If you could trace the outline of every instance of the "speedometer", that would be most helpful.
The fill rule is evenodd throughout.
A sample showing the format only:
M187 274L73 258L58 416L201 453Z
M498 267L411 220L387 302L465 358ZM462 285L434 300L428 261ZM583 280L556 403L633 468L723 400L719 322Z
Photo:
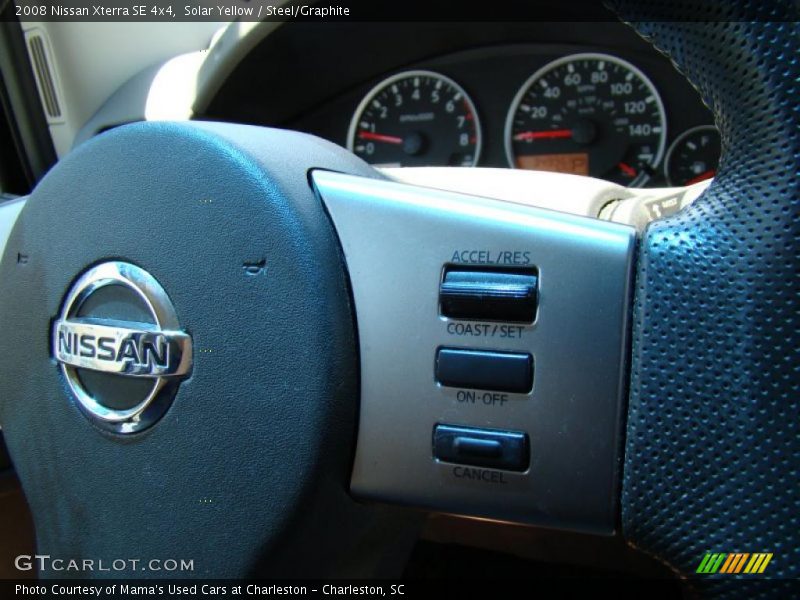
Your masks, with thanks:
M636 67L620 58L605 54L587 53L567 56L551 62L532 75L520 89L512 103L506 122L505 140L508 159L512 167L588 175L631 186L642 186L655 171L663 155L666 137L666 116L661 98L650 80Z
M441 74L429 71L407 71L387 78L372 89L363 99L353 115L348 133L348 149L371 164L382 166L474 166L477 162L481 147L481 131L475 106L465 91L453 80Z

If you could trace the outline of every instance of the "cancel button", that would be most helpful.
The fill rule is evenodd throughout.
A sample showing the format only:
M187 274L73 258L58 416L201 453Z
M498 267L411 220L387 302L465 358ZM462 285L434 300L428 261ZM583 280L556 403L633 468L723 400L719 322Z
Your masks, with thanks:
M503 483L502 475L494 469L522 472L528 468L530 455L528 437L525 432L467 427L440 423L435 426L433 434L433 456L440 461L464 466L453 468L453 474L457 477L499 483Z

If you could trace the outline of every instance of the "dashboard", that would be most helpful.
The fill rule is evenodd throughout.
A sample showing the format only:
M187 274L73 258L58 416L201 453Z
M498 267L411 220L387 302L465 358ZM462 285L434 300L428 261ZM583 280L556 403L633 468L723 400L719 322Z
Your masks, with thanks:
M535 169L589 175L628 186L657 187L692 184L714 176L720 151L719 135L700 96L664 57L655 52L620 22L515 24L496 23L450 24L405 23L315 28L314 24L296 24L278 29L236 67L206 111L205 117L289 128L312 133L346 147L375 166L468 166ZM335 68L345 62L348 69Z

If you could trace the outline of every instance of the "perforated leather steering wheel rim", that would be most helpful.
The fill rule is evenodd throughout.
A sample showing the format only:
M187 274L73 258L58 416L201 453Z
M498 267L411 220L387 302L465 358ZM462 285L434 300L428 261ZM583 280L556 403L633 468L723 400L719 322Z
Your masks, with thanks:
M693 205L675 216L652 223L641 240L635 300L631 382L622 492L622 533L631 544L669 564L681 576L695 575L705 553L774 553L768 575L774 578L796 578L800 573L798 510L800 506L800 336L798 332L800 241L800 113L796 107L800 78L798 11L791 3L715 2L675 7L666 2L611 2L612 8L668 57L700 93L713 114L722 138L721 164L712 185ZM747 593L740 582L718 574L708 586L719 592ZM760 591L780 594L774 587Z

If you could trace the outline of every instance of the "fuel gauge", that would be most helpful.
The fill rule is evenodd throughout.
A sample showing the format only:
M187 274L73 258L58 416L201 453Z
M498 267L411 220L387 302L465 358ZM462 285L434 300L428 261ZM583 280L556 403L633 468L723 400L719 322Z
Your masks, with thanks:
M720 156L720 136L718 130L712 125L703 125L689 129L676 138L668 150L664 164L665 174L668 183L673 186L687 186L714 177Z

